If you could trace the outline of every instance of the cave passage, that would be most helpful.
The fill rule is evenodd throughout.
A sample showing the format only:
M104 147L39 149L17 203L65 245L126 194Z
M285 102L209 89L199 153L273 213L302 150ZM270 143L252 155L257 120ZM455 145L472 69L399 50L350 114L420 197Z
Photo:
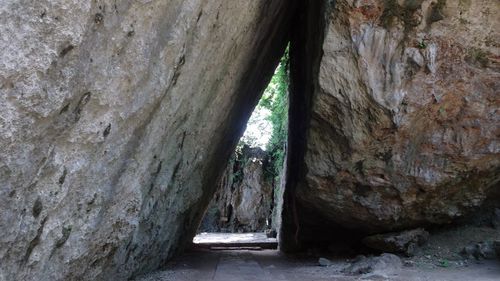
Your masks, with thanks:
M216 193L209 205L196 235L193 240L194 246L216 248L214 247L259 248L273 249L277 248L277 234L280 228L283 191L283 168L287 144L288 126L288 89L289 85L288 62L288 48L287 48L269 83L246 125L246 129L230 159L227 164L222 177L218 184Z

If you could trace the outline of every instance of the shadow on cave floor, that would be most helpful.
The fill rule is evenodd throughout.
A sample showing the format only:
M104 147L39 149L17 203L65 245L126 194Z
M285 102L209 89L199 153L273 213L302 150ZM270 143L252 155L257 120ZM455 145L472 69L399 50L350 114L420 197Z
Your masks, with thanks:
M499 280L500 272L500 263L493 261L485 261L481 263L471 263L468 267L454 268L431 268L414 266L410 267L406 266L395 268L387 267L372 274L356 275L346 272L344 268L349 267L349 262L344 259L331 260L330 266L319 266L317 259L310 256L286 256L275 250L247 251L249 250L229 251L192 250L187 252L168 263L163 270L139 278L135 281L201 281L206 280L229 281L290 281L365 280L414 281L420 280L432 281L436 280L447 281L468 281L475 280L490 281Z

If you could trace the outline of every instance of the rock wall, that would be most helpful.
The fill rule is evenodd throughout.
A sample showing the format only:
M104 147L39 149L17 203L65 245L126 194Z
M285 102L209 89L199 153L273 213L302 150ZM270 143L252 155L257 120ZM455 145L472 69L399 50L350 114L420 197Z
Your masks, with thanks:
M81 1L70 0L50 1L25 1L7 0L0 3L0 181L0 280L125 280L133 275L155 269L193 237L219 177L242 132L244 125L272 74L285 47L288 27L294 2L279 0L203 1L199 0Z
M208 208L199 230L201 232L263 232L267 229L271 229L273 207L274 203L273 198L273 182L272 175L266 175L266 169L270 169L269 157L266 152L259 148L252 148L245 145L242 147L241 152L236 152L230 161L218 186L218 188Z
M196 0L80 1L70 0L48 1L4 0L0 5L0 248L0 280L120 280L156 268L192 239L229 157L250 114L285 48L288 32L292 31L291 64L290 130L282 236L283 245L293 245L321 234L329 235L333 226L361 233L374 233L453 221L481 205L498 186L500 172L499 113L500 64L498 0L372 0L296 1L301 5L295 14L295 1L275 0L208 1Z
M468 1L420 0L416 1L376 0L340 0L306 5L299 9L302 13L297 33L292 40L292 83L289 170L285 211L286 225L284 243L292 247L302 241L315 239L313 228L327 229L327 225L368 233L383 232L423 225L448 223L479 207L494 189L498 189L500 177L499 108L500 76L499 19L500 2L493 0Z

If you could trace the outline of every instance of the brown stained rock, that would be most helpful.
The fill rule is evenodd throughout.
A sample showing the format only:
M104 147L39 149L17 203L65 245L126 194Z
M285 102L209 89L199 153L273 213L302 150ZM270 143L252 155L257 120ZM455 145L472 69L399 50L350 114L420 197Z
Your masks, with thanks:
M339 1L323 9L324 16L315 16L324 28L319 34L325 34L320 44L311 43L303 55L317 49L317 60L304 60L292 65L292 80L312 84L310 88L292 87L291 110L291 124L302 122L301 126L291 126L290 135L301 139L295 142L291 137L290 154L295 166L290 173L287 189L297 200L289 200L290 206L301 206L298 215L308 213L296 223L291 210L289 220L291 234L299 227L299 235L305 232L304 228L319 216L326 218L316 226L332 225L369 233L380 233L414 228L420 225L448 223L469 213L479 207L498 185L500 178L500 144L498 140L500 71L491 64L500 53L499 45L500 31L492 27L500 25L500 17L486 11L500 10L500 3L495 0L481 0L464 10L457 1L448 1L441 9L444 18L429 25L424 20L409 29L394 16L388 29L379 22L383 9L383 0ZM296 42L313 42L318 33L306 29ZM432 1L420 1L422 6L413 12L425 19ZM470 63L468 58L471 51L477 49L475 59L490 63ZM311 103L310 113L300 105ZM466 27L460 19L470 20ZM299 99L304 96L310 97L310 101Z
M384 252L397 253L402 253L408 256L413 256L416 247L423 245L428 239L429 233L423 229L419 228L419 229L410 230L397 233L392 233L380 234L369 236L363 239L363 243L367 246L371 248L379 250Z

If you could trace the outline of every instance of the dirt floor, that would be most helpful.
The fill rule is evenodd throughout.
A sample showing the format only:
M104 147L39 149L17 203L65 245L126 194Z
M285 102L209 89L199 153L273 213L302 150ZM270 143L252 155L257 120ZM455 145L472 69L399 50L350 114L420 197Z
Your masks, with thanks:
M423 246L417 250L416 256L408 260L419 266L432 268L436 266L439 267L461 267L476 263L476 260L464 259L460 252L465 246L476 243L487 241L500 241L500 230L490 227L464 226L459 227L450 227L446 229L432 231L428 242ZM500 275L497 280L500 280Z
M229 281L281 281L366 280L421 281L500 281L500 259L492 260L486 260L466 259L458 253L468 244L487 241L500 240L500 230L489 227L485 227L465 226L467 227L448 227L442 230L436 229L431 231L431 235L427 244L418 249L415 256L410 258L404 257L396 258L397 262L383 261L375 265L376 270L362 274L354 274L347 269L356 263L356 259L337 258L329 256L323 256L329 259L329 266L321 266L318 260L321 255L317 254L286 256L275 250L213 250L201 249L189 251L171 261L161 270L137 279L135 281L202 281L206 280ZM225 234L207 235L194 239L197 243L228 241L226 242L242 241L249 243L253 238L256 242L267 239L261 234L249 234L232 238Z
M139 281L202 281L206 280L229 281L287 281L366 280L430 281L471 281L475 280L488 281L500 281L500 261L488 261L476 262L460 267L436 267L404 266L400 268L386 270L383 274L347 275L341 270L350 264L344 260L335 260L331 266L323 267L318 265L317 259L309 258L288 257L281 255L277 250L264 250L260 251L203 251L189 252L169 263L165 269L136 280Z

